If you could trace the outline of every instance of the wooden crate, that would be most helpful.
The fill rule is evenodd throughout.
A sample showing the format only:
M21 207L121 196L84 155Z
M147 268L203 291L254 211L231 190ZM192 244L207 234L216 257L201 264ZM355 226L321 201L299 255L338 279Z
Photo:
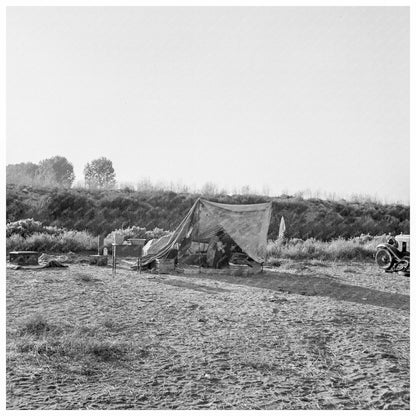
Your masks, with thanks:
M138 258L142 255L143 247L140 245L133 245L124 244L120 245L112 245L112 250L115 250L116 256L119 257L134 257Z
M38 265L38 260L40 255L38 252L34 251L13 251L9 253L9 259L10 263L20 265Z
M248 275L250 271L249 272L250 267L248 265L242 264L234 264L230 263L229 266L229 271L230 271L232 275L241 276L246 276Z
M175 269L175 259L157 259L156 262L156 269L159 273L163 274L167 274L173 272Z
M121 245L123 243L124 239L123 235L120 233L115 232L113 236L113 243L117 245Z
M103 266L107 266L108 264L108 256L104 255L91 255L89 259L89 264L92 265Z

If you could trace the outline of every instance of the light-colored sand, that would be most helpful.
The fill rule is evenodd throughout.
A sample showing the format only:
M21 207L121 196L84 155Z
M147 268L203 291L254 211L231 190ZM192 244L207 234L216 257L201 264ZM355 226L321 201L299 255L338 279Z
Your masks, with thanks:
M337 299L318 293L308 296L289 290L277 290L246 285L239 279L236 284L202 276L157 276L122 270L113 278L109 269L71 263L68 269L46 269L39 271L7 271L7 408L12 409L126 409L358 409L409 408L409 307L382 306ZM311 277L324 273L329 278L343 283L392 294L408 295L408 277L381 274L374 266L355 264L304 265L310 269L296 270L286 264L281 270L296 275L308 272ZM24 333L25 323L36 314L50 325L41 333Z

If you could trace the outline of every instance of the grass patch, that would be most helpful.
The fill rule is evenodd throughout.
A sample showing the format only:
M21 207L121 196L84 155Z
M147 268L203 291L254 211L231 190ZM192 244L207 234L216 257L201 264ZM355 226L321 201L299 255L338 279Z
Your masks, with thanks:
M22 321L19 332L20 335L33 335L37 337L44 335L48 331L50 331L51 327L47 321L40 313L36 313Z
M109 330L111 331L115 331L119 329L120 327L120 325L115 321L111 318L106 318L103 322L103 326Z
M73 348L73 352L80 354L89 354L94 356L104 361L114 361L119 360L125 357L131 348L129 344L123 342L111 340L84 339L72 346Z
M125 359L128 354L132 351L132 346L128 343L116 340L100 339L85 336L81 338L75 333L56 338L54 337L48 337L41 339L36 339L25 337L19 340L16 344L17 351L23 353L29 353L42 355L50 357L54 356L60 358L65 357L69 358L73 361L81 361L89 360L93 357L101 361L117 361Z
M243 363L246 367L250 367L261 372L266 373L273 371L279 368L280 367L276 364L271 362L249 360Z
M134 353L133 345L129 342L115 339L107 338L104 334L100 333L100 329L105 330L106 325L104 324L102 329L96 326L87 326L63 328L57 325L50 324L41 314L35 314L22 322L19 331L17 331L18 337L14 343L16 351L22 353L29 353L39 355L62 357L67 357L80 362L93 357L101 361L116 361L125 359L130 353ZM146 350L140 350L140 356L143 356L142 352Z
M77 273L74 275L74 279L80 282L87 283L93 283L101 280L97 279L90 275L85 273Z
M10 344L14 346L14 350L19 353L31 354L57 358L58 360L66 357L75 362L84 362L93 359L100 361L113 362L127 359L129 355L144 358L149 354L146 348L135 348L131 342L113 338L108 336L108 329L116 326L115 322L109 319L99 325L94 325L72 326L50 322L40 313L35 313L21 321L16 332L17 338Z

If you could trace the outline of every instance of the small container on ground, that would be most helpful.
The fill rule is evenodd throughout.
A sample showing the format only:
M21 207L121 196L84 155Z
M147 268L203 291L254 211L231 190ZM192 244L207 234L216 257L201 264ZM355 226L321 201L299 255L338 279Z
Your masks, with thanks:
M167 274L174 271L175 269L175 259L157 259L156 262L156 271L157 271L162 274Z
M40 255L38 252L34 251L13 251L9 253L9 259L10 263L20 265L38 265L38 260Z
M92 265L103 266L107 266L108 262L108 256L104 255L91 255L89 258L89 264Z

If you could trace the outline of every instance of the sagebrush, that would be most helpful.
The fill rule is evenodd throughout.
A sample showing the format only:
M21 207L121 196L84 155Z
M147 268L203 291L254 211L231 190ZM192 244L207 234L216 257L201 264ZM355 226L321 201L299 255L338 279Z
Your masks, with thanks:
M369 235L362 235L362 236L349 239L338 238L327 242L319 241L313 238L305 240L295 239L269 241L267 247L267 263L278 266L279 260L283 258L297 260L315 259L320 260L331 260L335 261L342 260L366 260L373 259L378 244L387 241L387 235L374 237Z
M6 239L6 250L11 251L15 250L22 251L56 252L66 253L69 252L78 252L96 250L97 248L97 239L91 234L86 231L65 231L57 235L53 235L45 233L35 233L25 238L16 233L7 238Z
M200 194L178 193L167 191L98 190L24 187L7 184L6 198L7 220L14 221L24 218L33 218L46 224L78 231L86 230L95 235L108 234L114 230L130 228L139 225L151 231L157 227L167 230L175 230ZM385 205L370 201L355 202L322 200L288 196L272 197L257 195L222 195L210 195L210 201L232 204L251 204L272 201L272 213L268 236L271 240L277 238L281 216L285 216L288 237L305 239L313 238L325 241L340 237L347 239L364 234L372 235L410 233L410 207L399 204Z

